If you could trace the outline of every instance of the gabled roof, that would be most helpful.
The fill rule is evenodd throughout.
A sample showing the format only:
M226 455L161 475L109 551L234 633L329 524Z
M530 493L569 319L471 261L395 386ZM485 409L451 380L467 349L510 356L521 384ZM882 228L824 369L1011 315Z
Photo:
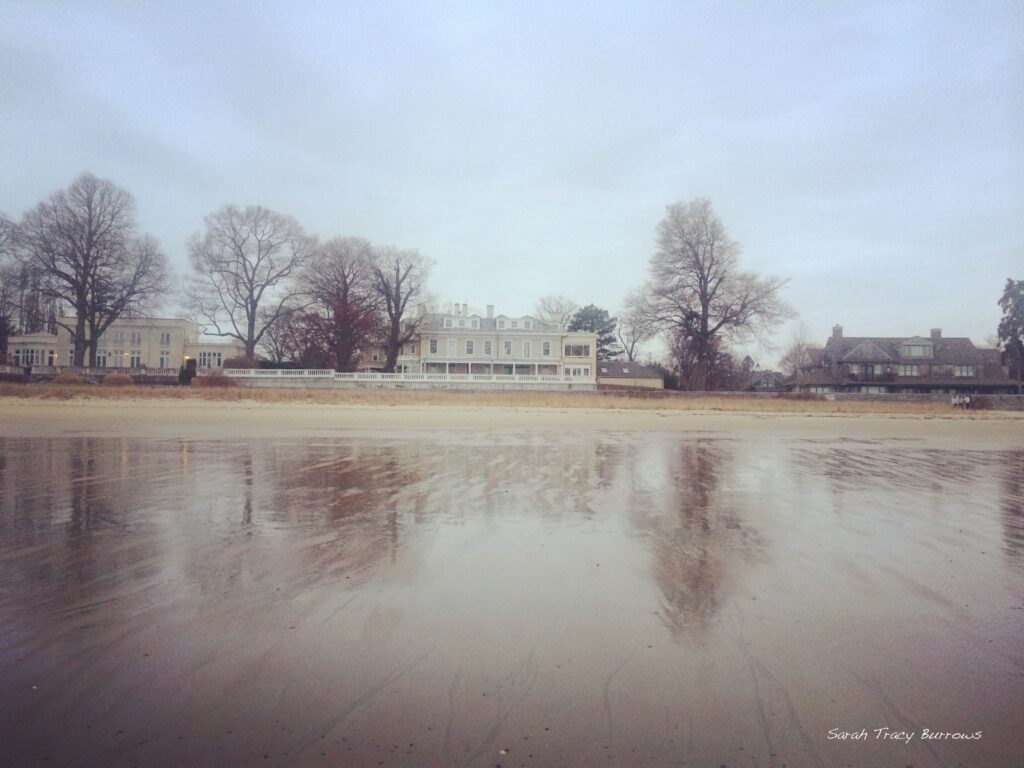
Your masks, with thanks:
M992 356L986 353L999 351L979 349L967 337L942 337L934 338L912 337L832 337L827 340L823 353L833 362L850 363L862 363L929 362L937 364L987 364ZM905 344L928 345L932 346L932 357L904 357L901 353Z
M840 357L843 362L876 362L881 361L886 362L894 360L892 355L871 339L863 339L861 342Z

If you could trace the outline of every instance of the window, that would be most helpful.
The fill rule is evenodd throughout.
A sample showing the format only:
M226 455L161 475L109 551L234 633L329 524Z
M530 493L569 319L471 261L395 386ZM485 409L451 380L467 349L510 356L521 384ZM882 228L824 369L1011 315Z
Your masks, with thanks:
M124 343L124 332L121 330L115 330L113 333L113 339L115 343Z
M532 320L525 320L524 323L524 328L528 330L532 330L533 326Z
M514 329L518 329L519 325L519 321L517 320L512 320L511 323L511 328Z
M438 339L429 339L429 354L438 354Z
M484 355L488 356L492 356L492 344L491 340L484 340Z
M471 355L475 354L475 344L473 340L466 340L465 347L466 351L466 355Z
M566 344L564 350L564 357L590 357L590 345L572 345Z
M542 344L542 356L547 357L551 355L551 341L543 341Z
M504 319L498 319L497 322L497 328L500 329L505 329L506 325Z
M162 332L160 335L160 346L170 346L171 342L171 332ZM160 366L163 367L168 367L166 366Z
M903 344L901 347L901 356L906 357L932 357L932 346L929 344Z
M532 345L530 341L523 341L523 358L530 358L532 355Z
M507 358L512 356L512 341L503 341L504 349L504 354Z
M457 339L448 339L447 344L447 353L449 357L454 357L457 353Z
M130 344L134 347L141 346L142 340L142 333L139 331L132 331L130 334Z
M73 366L74 362L74 350L69 348L67 358L67 366ZM97 359L98 361L99 351L97 351Z
M902 377L907 376L919 376L919 366L915 364L910 364L908 365L900 365L898 369L898 375Z
M136 368L141 367L141 351L137 349L133 349L130 354L129 361L129 367Z
M471 327L475 329L479 329L479 319L472 319L471 323Z
M975 371L974 366L966 365L957 365L953 374L957 377L975 377Z
M416 354L417 352L417 344L414 342L409 345L409 354Z
M463 318L458 321L458 327L462 328L466 327L466 322Z
M198 364L200 368L217 368L221 367L221 352L205 351L199 353L199 360Z
M166 351L161 351L159 358L159 368L170 368L170 353Z
M111 367L125 367L126 365L127 353L121 349L113 349L113 358L111 362Z
M444 321L444 327L447 328L451 328L452 326L452 319L450 318L445 318Z

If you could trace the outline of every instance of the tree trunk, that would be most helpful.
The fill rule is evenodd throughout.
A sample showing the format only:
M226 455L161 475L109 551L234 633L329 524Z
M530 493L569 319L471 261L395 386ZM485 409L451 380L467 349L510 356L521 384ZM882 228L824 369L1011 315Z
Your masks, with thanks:
M77 367L84 367L86 349L85 330L86 319L83 312L79 311L76 319L75 332L73 340L74 350L73 365Z

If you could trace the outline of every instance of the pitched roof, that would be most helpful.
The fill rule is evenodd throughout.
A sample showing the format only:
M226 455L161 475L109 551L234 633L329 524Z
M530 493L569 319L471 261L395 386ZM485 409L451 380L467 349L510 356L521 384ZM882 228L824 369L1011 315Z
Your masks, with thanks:
M929 362L937 364L972 364L979 365L991 362L990 352L996 352L998 360L998 350L978 349L967 337L942 337L934 338L912 337L830 337L826 343L823 354L834 362L854 363L859 362ZM932 357L909 357L901 354L904 344L931 345L933 352Z
M520 328L511 329L507 321L503 331L522 331L552 333L561 333L561 327L557 324L551 323L528 316L513 318L503 315L499 315L494 318L488 318L477 315L461 316L437 313L429 313L420 320L419 327L421 331L444 330L469 330L496 331L498 319L509 321L514 320L520 321L531 320L533 324L532 329ZM452 322L451 327L445 327L443 322L449 318ZM459 320L468 321L461 329L458 324ZM479 321L478 328L473 328L471 323L475 320Z
M635 363L614 361L599 361L597 365L597 377L602 378L643 378L662 379L663 375L655 369Z
M866 338L847 352L844 353L840 359L844 362L866 362L891 361L894 359L892 355L880 346L870 339Z

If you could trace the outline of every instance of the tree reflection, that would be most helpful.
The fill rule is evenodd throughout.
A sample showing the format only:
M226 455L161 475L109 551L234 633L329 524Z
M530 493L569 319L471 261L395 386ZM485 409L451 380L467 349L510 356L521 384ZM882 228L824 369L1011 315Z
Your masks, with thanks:
M654 559L654 577L663 597L660 614L664 623L676 638L705 629L727 600L737 576L761 550L760 538L755 529L741 519L741 497L722 490L722 479L736 472L732 446L724 441L686 442L673 448L665 447L663 453L670 462L660 480L661 494L646 494L647 509L634 505L634 522L651 536Z
M1005 454L1005 459L1001 465L1002 479L1001 511L1005 552L1017 563L1024 561L1024 451L1016 451Z

